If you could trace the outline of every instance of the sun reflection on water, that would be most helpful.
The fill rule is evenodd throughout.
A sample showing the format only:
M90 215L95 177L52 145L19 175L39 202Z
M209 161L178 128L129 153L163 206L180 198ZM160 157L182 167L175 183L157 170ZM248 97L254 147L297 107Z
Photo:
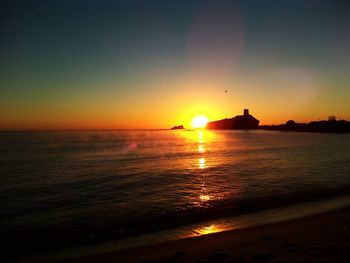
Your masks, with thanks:
M227 132L212 131L204 129L200 130L190 130L178 131L174 133L181 141L181 151L185 152L186 154L179 164L179 168L183 168L186 174L186 188L187 194L184 202L189 205L200 209L204 209L216 206L219 200L229 197L234 198L240 194L241 182L237 176L231 171L229 171L230 180L223 180L229 175L221 173L226 167L221 168L220 166L224 165L228 166L228 163L234 163L236 157L223 155L223 156L218 155L218 150L228 147L232 147L232 142L227 146ZM238 149L240 143L232 133L230 141L237 141ZM234 188L231 186L234 180L235 184Z
M201 197L199 197L202 202L205 202L210 200L211 199L209 195L205 194L201 195L199 196Z
M206 167L205 164L205 158L201 157L203 158L201 158L198 160L199 166L200 169L204 169Z
M195 130L184 132L178 134L183 137L186 142L187 150L193 154L187 163L192 171L192 175L196 176L196 178L193 178L193 186L196 188L191 196L191 201L195 206L204 207L208 207L213 200L219 199L218 193L212 191L212 187L207 185L208 176L210 176L210 172L209 168L212 161L210 150L212 145L215 141L219 139L217 133L203 129L204 130Z
M198 148L198 152L200 153L204 153L205 151L204 145L199 145Z
M200 153L200 157L198 160L198 165L199 169L205 169L206 167L206 160L204 157L205 148L203 132L202 130L198 131L198 143L199 141L198 150L199 155ZM201 187L201 193L199 194L199 198L200 202L199 205L202 206L206 206L208 202L209 200L210 202L210 196L211 195L207 194L206 180L205 181L206 174L203 174L203 179Z
M198 151L201 155L202 154L205 152L204 141L203 131L201 130L199 130L198 133L198 142L199 140ZM201 156L198 161L199 165L200 170L201 169L204 169L206 167L205 162L206 162L205 158Z
M233 228L233 227L228 225L222 224L211 224L209 225L201 226L192 230L194 234L193 235L193 236L204 235L221 232L223 231L232 230Z
M200 143L204 143L203 138L203 131L199 130L201 131L198 131L199 144Z

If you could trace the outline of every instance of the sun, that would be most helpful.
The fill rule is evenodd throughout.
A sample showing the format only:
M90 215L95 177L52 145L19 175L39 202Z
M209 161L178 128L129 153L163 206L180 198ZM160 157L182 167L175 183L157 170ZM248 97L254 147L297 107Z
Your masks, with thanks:
M203 128L207 125L208 121L208 118L204 116L199 116L195 117L192 121L192 127L195 128Z

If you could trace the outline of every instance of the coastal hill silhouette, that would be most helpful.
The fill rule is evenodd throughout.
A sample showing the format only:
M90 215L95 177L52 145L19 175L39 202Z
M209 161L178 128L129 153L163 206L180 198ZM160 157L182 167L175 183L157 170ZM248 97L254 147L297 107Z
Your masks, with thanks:
M257 129L277 131L311 132L338 133L350 133L350 122L343 120L336 120L336 116L331 116L326 120L316 121L312 121L308 123L298 123L293 120L288 120L285 124L273 125L265 125L259 126L259 122L256 118L249 114L249 110L244 108L244 115L238 115L232 118L227 118L220 120L208 122L206 128L214 130L225 129L243 129L241 130ZM183 125L179 125L171 128L173 130L181 129L185 129Z
M248 109L244 109L244 113L243 115L239 115L229 119L224 119L216 121L210 122L208 122L207 127L207 129L258 129L259 127L259 122L256 118L249 114L249 110Z
M350 121L341 120L337 121L333 115L327 120L318 121L314 121L307 123L298 123L292 120L287 121L285 124L275 125L264 125L258 128L266 130L285 131L308 132L315 132L338 133L350 133Z

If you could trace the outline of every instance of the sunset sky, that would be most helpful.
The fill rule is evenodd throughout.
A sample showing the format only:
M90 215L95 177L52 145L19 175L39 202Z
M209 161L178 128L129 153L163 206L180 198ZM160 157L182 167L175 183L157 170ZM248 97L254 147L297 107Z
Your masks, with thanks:
M301 122L324 119L331 115L350 120L350 4L346 1L289 1L285 0L247 1L89 1L8 1L0 3L0 34L0 129L111 129L134 128L166 128L181 124L189 126L194 116L203 115L212 120L239 115L246 107L263 124L283 123L290 119Z

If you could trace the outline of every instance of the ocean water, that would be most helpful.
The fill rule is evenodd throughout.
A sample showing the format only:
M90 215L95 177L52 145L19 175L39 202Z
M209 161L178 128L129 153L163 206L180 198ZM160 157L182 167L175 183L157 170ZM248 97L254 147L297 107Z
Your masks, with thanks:
M15 250L24 255L50 250L121 239L163 229L169 229L206 220L218 219L312 200L316 200L348 193L350 184L350 134L329 134L258 131L158 130L135 130L131 131L80 131L58 132L0 132L0 211L1 235L8 241L5 247L8 251Z

